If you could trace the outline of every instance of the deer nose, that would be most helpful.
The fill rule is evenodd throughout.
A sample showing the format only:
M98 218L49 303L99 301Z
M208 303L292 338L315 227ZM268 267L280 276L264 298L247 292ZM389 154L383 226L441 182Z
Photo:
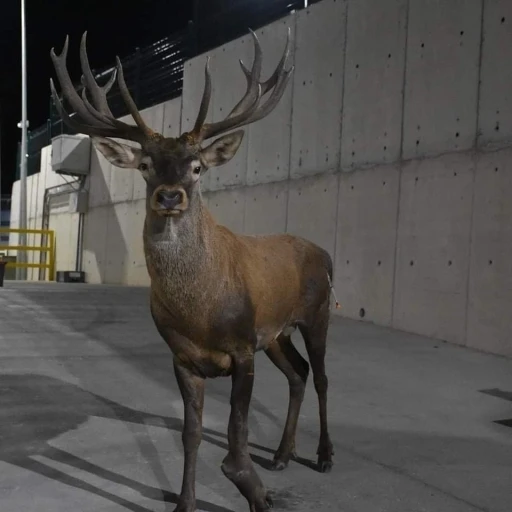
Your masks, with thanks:
M177 206L181 204L183 199L181 191L161 190L157 192L156 198L156 202L163 208L167 210L172 210Z

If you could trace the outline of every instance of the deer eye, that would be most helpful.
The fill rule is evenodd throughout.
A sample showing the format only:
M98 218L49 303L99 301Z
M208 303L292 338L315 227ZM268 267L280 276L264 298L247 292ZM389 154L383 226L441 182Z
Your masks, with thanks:
M194 167L193 171L195 174L199 174L201 171L201 166L197 166L195 167Z
M140 163L138 169L139 167L139 170L144 172L147 171L148 171L148 165L145 163Z

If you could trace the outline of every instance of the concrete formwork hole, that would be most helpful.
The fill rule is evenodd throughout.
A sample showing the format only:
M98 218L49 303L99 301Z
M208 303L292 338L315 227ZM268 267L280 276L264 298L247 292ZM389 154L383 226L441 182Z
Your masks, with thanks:
M362 318L364 318L366 313L365 314L365 310L364 308L360 308L359 312L359 316Z

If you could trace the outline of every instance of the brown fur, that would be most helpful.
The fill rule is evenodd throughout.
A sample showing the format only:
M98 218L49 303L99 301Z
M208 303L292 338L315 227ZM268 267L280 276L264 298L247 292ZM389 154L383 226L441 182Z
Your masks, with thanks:
M148 270L151 278L152 302L156 303L156 323L168 325L197 344L225 353L228 357L236 357L241 345L250 353L267 347L287 327L310 322L317 310L329 301L329 283L327 275L331 275L331 259L325 251L306 240L286 234L267 236L241 236L216 223L198 195L194 211L189 211L186 218L176 222L174 218L166 219L163 223L148 210L144 232L144 247ZM256 344L255 333L262 333L263 340ZM169 325L169 316L173 320Z

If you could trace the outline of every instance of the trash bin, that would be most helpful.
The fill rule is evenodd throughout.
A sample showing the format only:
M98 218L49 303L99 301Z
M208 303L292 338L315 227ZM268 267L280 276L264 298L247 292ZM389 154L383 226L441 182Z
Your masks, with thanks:
M7 262L3 261L0 260L0 287L3 287L4 282L5 268L7 264Z

